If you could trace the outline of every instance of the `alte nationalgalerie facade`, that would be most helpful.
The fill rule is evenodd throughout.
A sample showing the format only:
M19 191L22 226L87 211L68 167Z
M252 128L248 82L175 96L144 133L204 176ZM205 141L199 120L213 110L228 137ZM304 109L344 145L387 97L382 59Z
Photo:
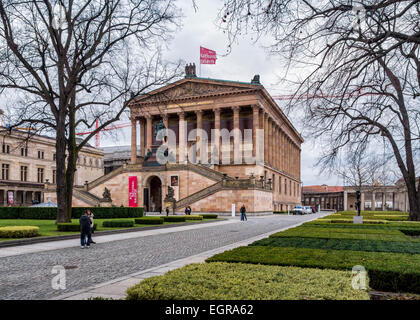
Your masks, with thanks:
M303 139L256 77L250 83L199 78L193 73L189 72L185 78L142 96L135 98L130 105L132 127L131 162L81 187L74 187L77 195L74 199L74 206L101 206L101 200L105 187L110 191L113 205L120 206L135 206L144 207L146 211L160 211L165 209L165 198L169 186L173 188L177 212L183 212L185 207L189 205L194 212L208 212L227 213L231 212L232 204L236 204L237 211L243 203L247 208L247 212L253 214L263 214L284 210L301 202L301 146ZM156 153L162 142L155 137L159 124L175 134L176 140L172 163L160 164L156 158ZM257 134L262 128L264 139L264 161L252 164L242 163L238 164L233 161L239 154L244 155L247 150L255 157L260 149L256 148ZM204 149L203 144L207 144L209 154L219 153L220 163L199 163ZM227 144L222 142L219 131L224 129L236 133L231 135ZM251 144L241 138L247 130L252 133ZM203 138L201 132L207 133L208 139ZM140 151L137 145L138 135L140 139ZM230 156L231 161L226 162L226 155ZM194 129L198 129L198 133L194 135ZM51 197L55 190L51 189Z

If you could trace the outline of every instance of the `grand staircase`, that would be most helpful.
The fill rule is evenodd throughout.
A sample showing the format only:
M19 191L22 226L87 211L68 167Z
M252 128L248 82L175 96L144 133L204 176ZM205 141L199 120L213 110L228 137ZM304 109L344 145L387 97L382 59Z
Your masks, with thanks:
M93 194L88 192L88 191L77 188L74 188L73 191L73 196L78 199L92 206L97 207L95 206L100 206L101 199Z

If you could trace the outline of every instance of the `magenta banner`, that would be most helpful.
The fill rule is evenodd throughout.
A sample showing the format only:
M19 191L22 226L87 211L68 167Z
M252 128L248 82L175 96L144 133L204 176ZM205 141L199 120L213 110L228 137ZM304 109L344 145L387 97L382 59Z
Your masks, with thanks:
M216 59L217 59L216 55L216 51L211 50L200 46L200 63L203 64L216 64Z
M130 176L129 179L129 207L137 207L138 203L137 188L137 176Z

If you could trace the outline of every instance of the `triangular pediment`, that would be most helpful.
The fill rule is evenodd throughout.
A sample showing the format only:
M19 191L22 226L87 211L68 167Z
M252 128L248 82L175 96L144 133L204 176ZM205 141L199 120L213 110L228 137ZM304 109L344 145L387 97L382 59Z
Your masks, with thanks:
M238 83L225 81L194 79L184 79L175 83L151 92L151 93L136 98L136 103L156 103L195 98L206 96L240 93L243 92L248 92L259 88L259 86L245 83Z

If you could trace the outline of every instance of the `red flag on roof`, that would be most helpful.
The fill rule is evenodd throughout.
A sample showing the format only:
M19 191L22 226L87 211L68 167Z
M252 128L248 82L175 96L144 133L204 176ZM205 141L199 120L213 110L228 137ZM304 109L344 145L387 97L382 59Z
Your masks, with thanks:
M200 63L203 64L216 64L216 59L217 59L216 55L216 51L211 50L200 46Z

